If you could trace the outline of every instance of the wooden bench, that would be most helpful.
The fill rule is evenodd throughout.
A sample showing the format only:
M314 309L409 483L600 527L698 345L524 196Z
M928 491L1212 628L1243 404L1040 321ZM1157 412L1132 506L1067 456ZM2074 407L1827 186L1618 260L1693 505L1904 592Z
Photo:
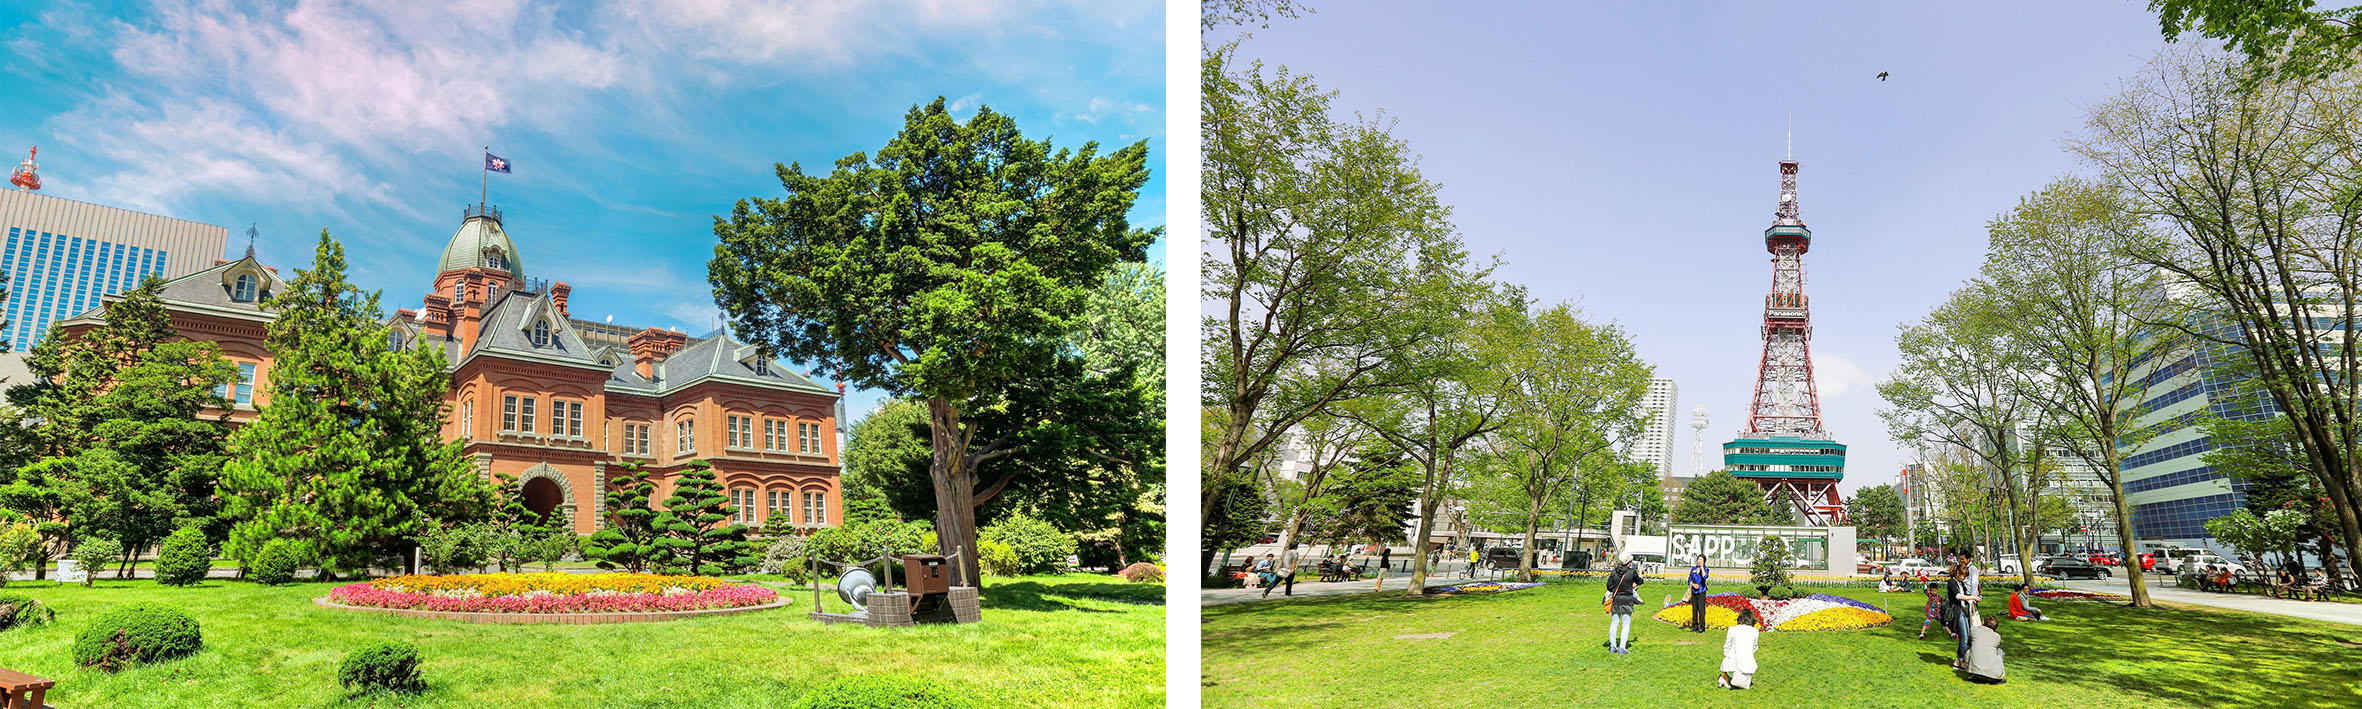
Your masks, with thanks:
M44 709L45 692L56 685L55 681L36 677L0 667L0 709Z

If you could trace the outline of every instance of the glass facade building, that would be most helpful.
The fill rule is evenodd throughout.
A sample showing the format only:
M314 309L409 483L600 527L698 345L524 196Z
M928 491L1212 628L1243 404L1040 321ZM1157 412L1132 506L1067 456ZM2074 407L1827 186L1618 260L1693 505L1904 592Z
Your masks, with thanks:
M100 306L103 297L131 290L147 277L174 278L217 265L227 243L227 228L19 190L0 190L0 273L7 274L5 312L9 326L0 332L10 343L9 351L21 356L44 337L52 325Z

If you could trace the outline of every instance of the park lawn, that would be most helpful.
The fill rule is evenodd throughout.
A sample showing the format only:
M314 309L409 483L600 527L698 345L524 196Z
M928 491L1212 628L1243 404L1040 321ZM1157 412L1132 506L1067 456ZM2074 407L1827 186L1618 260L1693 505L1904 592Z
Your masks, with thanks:
M93 588L18 581L0 590L33 596L57 611L56 623L0 631L0 666L59 681L48 700L60 707L286 707L351 706L460 707L778 707L840 675L886 672L934 677L987 706L1154 707L1164 705L1163 586L1092 574L990 579L983 590L983 623L894 629L821 624L806 617L813 607L810 588L775 585L791 602L783 609L663 622L596 625L493 625L324 609L311 602L338 584L312 583L275 587L217 579L192 588L168 588L149 581L99 580ZM153 602L182 607L199 620L205 647L195 655L112 674L73 666L72 639L100 612L128 602ZM347 698L335 677L347 651L382 640L406 640L418 646L429 691L414 698ZM824 598L831 612L846 610L830 591Z
M1960 706L2126 707L2176 706L2362 707L2362 627L2182 605L2140 610L2103 602L2051 600L2038 604L2054 621L2001 624L2008 682L2002 685L1969 684L1950 668L1955 643L1938 629L1918 641L1923 596L1862 589L1800 589L1849 597L1886 607L1896 622L1864 630L1763 633L1759 641L1754 689L1736 692L1715 687L1724 631L1694 634L1650 617L1672 591L1644 584L1642 609L1635 613L1632 655L1608 652L1601 582L1568 582L1501 594L1415 598L1396 592L1214 606L1204 610L1201 690L1208 706L1663 706L1667 707ZM1453 633L1444 639L1397 639L1400 635ZM1984 605L2001 608L2007 600L1997 588Z

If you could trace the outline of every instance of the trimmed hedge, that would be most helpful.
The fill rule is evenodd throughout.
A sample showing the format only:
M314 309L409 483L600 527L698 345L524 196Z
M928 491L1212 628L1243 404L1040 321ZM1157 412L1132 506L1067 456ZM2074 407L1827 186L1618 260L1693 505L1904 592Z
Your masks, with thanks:
M193 527L182 527L166 538L159 547L158 558L155 565L156 580L162 585L185 586L201 583L212 568L212 550L200 529Z
M965 698L938 682L921 677L886 674L867 674L841 677L798 698L792 705L792 709L956 709L972 706Z
M186 612L174 607L143 603L121 606L100 616L74 639L73 654L77 665L113 672L129 666L175 658L193 653L203 646L198 623Z
M36 599L22 594L0 594L0 630L5 630L20 626L31 626L44 624L54 620L54 612Z
M407 642L389 641L360 648L347 655L339 670L339 682L346 690L362 694L388 693L413 694L425 691L426 684L419 670L419 656L415 647Z
M245 569L247 578L265 585L279 585L292 582L302 561L303 549L300 542L290 539L276 538L264 543L253 559L247 562Z

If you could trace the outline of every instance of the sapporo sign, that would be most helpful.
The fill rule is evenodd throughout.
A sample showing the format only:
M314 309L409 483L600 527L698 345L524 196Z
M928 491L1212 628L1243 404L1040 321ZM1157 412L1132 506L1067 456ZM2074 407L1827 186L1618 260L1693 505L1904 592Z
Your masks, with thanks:
M1698 554L1705 554L1711 567L1744 567L1752 564L1762 540L1767 536L1780 538L1789 544L1792 558L1813 561L1812 567L1824 565L1827 559L1828 537L1826 528L1812 527L1702 526L1675 525L1670 528L1667 541L1670 563L1686 565L1686 561Z

